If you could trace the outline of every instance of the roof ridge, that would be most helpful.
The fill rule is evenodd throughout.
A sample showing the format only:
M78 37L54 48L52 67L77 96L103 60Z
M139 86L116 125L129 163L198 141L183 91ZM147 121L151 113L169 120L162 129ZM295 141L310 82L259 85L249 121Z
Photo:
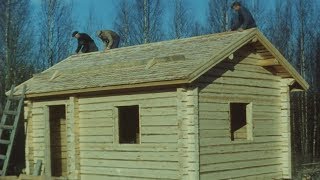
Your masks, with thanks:
M129 49L140 48L146 46L161 44L165 42L172 42L187 41L193 39L197 39L207 37L212 37L216 36L229 35L237 33L242 33L251 31L255 31L259 29L256 28L253 28L242 31L229 31L217 33L206 34L197 36L190 37L177 39L163 40L165 41L152 42L144 44L140 44L123 47L112 49L108 50L107 52L99 51L102 54L106 54L118 51L125 49ZM98 52L94 52L90 53L85 53L89 55L90 54L96 53Z

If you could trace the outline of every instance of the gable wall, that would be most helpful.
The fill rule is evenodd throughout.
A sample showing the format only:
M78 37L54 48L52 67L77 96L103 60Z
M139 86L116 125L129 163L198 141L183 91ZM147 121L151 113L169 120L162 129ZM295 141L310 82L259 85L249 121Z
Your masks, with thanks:
M199 124L200 158L200 175L201 179L223 179L236 178L249 179L282 177L282 163L281 156L282 148L281 144L283 140L281 130L281 83L280 78L273 75L261 67L255 65L256 61L251 55L237 64L237 58L244 59L236 56L235 60L226 60L204 75L198 80L199 90ZM229 102L252 102L253 120L253 141L245 140L230 141ZM233 70L228 70L233 67Z

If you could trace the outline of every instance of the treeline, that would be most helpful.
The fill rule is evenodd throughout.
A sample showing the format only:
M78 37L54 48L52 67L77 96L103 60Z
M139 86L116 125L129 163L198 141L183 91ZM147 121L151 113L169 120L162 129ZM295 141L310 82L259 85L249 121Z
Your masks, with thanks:
M308 82L311 86L309 91L305 93L295 93L292 97L292 137L294 141L293 152L297 169L301 164L318 161L320 157L320 147L319 140L320 122L319 118L320 62L319 58L320 50L320 30L316 26L320 24L319 13L320 2L316 0L276 0L271 3L263 0L242 0L243 5L250 9L256 20L259 28L283 54ZM4 92L9 89L12 84L18 84L30 78L34 74L42 71L71 55L75 43L70 35L73 30L78 30L79 24L74 16L73 8L77 2L61 0L41 0L40 6L31 5L31 0L0 0L0 106L4 104L5 100ZM114 5L117 13L116 18L113 24L113 29L121 35L121 46L128 46L165 40L183 38L200 35L228 31L233 13L230 7L232 0L207 0L208 5L203 11L206 17L206 21L199 21L191 6L190 1L182 0L163 1L159 0L116 0ZM86 24L83 30L94 37L95 31L105 26L91 5L86 11L90 14L87 19L82 19L82 24Z

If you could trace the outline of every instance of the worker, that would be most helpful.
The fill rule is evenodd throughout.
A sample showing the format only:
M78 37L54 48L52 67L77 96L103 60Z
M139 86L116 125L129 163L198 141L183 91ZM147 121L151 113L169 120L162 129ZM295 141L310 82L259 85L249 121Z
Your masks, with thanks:
M231 9L232 8L237 14L237 19L233 20L232 22L231 29L234 30L242 31L246 29L248 29L256 27L256 23L252 15L249 10L241 5L241 3L236 1L237 2L232 3Z
M97 36L104 42L105 46L105 51L109 50L110 49L118 48L120 40L120 36L115 32L110 30L100 30L98 31L97 32Z
M78 41L78 45L76 51L77 55L81 50L82 53L86 53L98 51L98 47L96 45L94 41L88 34L84 33L79 33L78 31L74 31L72 34L72 37L76 38Z
M231 20L231 31L235 31L239 29L240 28L238 14L234 13L232 13Z

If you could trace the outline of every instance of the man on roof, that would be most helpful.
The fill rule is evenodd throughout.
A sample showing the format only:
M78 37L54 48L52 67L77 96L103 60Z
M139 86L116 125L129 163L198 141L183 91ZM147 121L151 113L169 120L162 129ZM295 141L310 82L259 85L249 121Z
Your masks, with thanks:
M249 10L241 5L241 3L236 1L237 2L232 3L232 4L231 8L235 11L237 16L232 20L231 25L231 30L235 30L242 31L248 29L257 27L256 24L256 23L252 15Z
M86 53L98 51L98 47L96 45L94 41L88 34L84 33L79 33L78 31L74 31L72 34L72 37L76 38L78 41L78 45L76 51L77 55L81 50L82 53Z
M120 36L115 32L110 30L100 30L98 31L97 32L97 36L102 40L105 45L105 51L109 50L110 49L118 48L120 40Z

